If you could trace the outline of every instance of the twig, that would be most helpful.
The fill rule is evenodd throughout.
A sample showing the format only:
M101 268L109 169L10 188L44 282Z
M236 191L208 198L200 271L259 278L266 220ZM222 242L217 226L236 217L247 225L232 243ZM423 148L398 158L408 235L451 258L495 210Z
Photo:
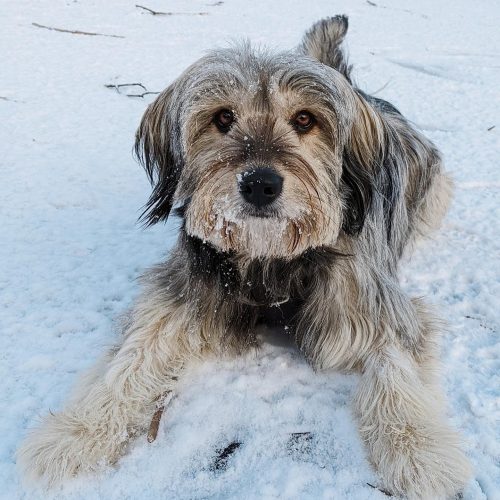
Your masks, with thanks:
M217 2L205 4L208 6L220 6L224 4L224 1L217 1Z
M374 6L375 6L376 8L377 4L369 0L366 0L366 1L369 5Z
M198 16L209 15L209 13L207 12L167 12L155 11L147 7L141 5L135 4L136 8L142 9L148 12L154 16L172 16L177 15L194 16Z
M15 99L11 99L7 97L3 96L0 96L0 100L8 101L9 102L19 103L23 103L26 101L19 101Z
M225 470L230 456L243 444L236 441L231 443L223 449L217 449L216 451L217 455L214 460L210 468L212 471Z
M372 92L372 95L376 95L377 94L386 88L389 84L391 80L388 80L384 85L374 92Z
M137 86L141 87L144 91L147 91L147 88L141 83L126 83L122 84L106 84L105 87L108 88L113 88L117 90L119 93L119 88L124 87L133 86Z
M161 92L150 91L141 83L125 83L123 84L105 84L106 88L114 89L120 94L125 95L128 97L137 97L142 98L147 95L156 95ZM122 94L119 88L126 87L135 87L133 86L143 88L144 92L137 94Z
M494 126L490 126L488 129L487 127L487 131L490 131L494 129L495 127L495 125L492 125Z
M167 13L165 12L161 12L155 11L147 7L146 7L136 4L136 8L139 8L145 10L153 15L167 15Z
M295 433L291 433L287 443L287 449L288 453L292 455L296 455L305 456L310 454L312 450L312 446L313 434L310 432L297 432Z
M369 486L374 489L376 489L381 492L385 495L390 497L394 496L386 490L384 489L379 488L369 483L365 483Z
M142 98L147 95L157 95L161 93L159 92L151 91L147 91L140 94L126 94L127 97L135 97Z
M465 315L465 318L474 320L478 322L480 327L481 327L492 332L496 333L496 330L493 328L483 323L482 319L481 318L469 315Z
M90 32L86 32L77 30L70 30L47 26L43 25L33 22L32 25L36 27L45 29L64 33L68 33L80 35L97 36L109 37L118 38L126 38L120 35L106 34Z
M148 432L147 437L147 441L150 443L154 442L156 439L162 415L166 406L167 398L171 393L171 391L167 391L160 395L157 399L156 406L157 408L152 418Z

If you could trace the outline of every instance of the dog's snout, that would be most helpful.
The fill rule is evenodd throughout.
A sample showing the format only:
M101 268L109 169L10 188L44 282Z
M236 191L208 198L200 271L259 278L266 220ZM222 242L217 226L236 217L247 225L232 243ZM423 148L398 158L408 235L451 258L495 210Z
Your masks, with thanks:
M270 168L266 167L262 168L258 168L246 171L242 173L239 179L239 190L243 198L249 203L259 208L268 205L278 198L282 191L283 183L283 178L277 172Z

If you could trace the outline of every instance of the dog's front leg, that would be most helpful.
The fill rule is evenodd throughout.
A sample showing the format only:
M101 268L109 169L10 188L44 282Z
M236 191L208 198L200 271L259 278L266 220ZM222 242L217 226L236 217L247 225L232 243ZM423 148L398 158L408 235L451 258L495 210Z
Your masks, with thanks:
M366 361L360 387L356 399L356 409L360 422L360 433L368 447L370 459L381 476L385 487L394 493L414 498L436 499L450 497L462 488L470 476L470 465L460 449L458 437L446 424L440 405L434 400L432 390L420 379L418 366L412 355L394 341L369 354Z
M164 392L172 389L183 364L189 357L200 355L204 346L200 332L193 323L193 312L178 294L158 285L151 285L142 296L133 311L122 344L107 355L81 383L68 406L63 411L46 416L40 427L32 431L20 448L17 455L18 462L28 477L44 479L49 485L56 483L81 471L95 470L101 466L114 463L123 452L130 437L148 425L154 412L155 399Z

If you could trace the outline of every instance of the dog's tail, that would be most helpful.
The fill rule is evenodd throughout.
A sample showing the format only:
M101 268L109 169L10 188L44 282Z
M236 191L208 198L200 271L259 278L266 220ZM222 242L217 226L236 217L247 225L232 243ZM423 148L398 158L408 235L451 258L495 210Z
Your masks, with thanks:
M347 58L342 47L342 43L347 32L348 26L348 18L344 15L337 15L337 16L325 18L315 23L305 34L299 49L300 53L308 55L335 69L344 75L349 82L351 82L350 74L353 67L348 64Z

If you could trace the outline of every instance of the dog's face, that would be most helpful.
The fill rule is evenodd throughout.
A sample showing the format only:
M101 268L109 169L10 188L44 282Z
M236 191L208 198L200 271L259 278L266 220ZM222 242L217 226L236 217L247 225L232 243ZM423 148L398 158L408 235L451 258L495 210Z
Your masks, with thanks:
M155 186L146 211L149 223L167 218L173 204L183 205L186 231L224 251L233 251L248 257L293 257L309 248L335 244L341 230L353 233L361 226L369 190L362 173L353 171L353 163L345 159L360 156L359 137L367 137L372 117L360 108L360 100L344 77L336 71L308 57L296 54L269 55L255 52L246 46L211 53L194 64L149 107L138 130L137 149ZM353 142L356 126L361 121L362 131Z

